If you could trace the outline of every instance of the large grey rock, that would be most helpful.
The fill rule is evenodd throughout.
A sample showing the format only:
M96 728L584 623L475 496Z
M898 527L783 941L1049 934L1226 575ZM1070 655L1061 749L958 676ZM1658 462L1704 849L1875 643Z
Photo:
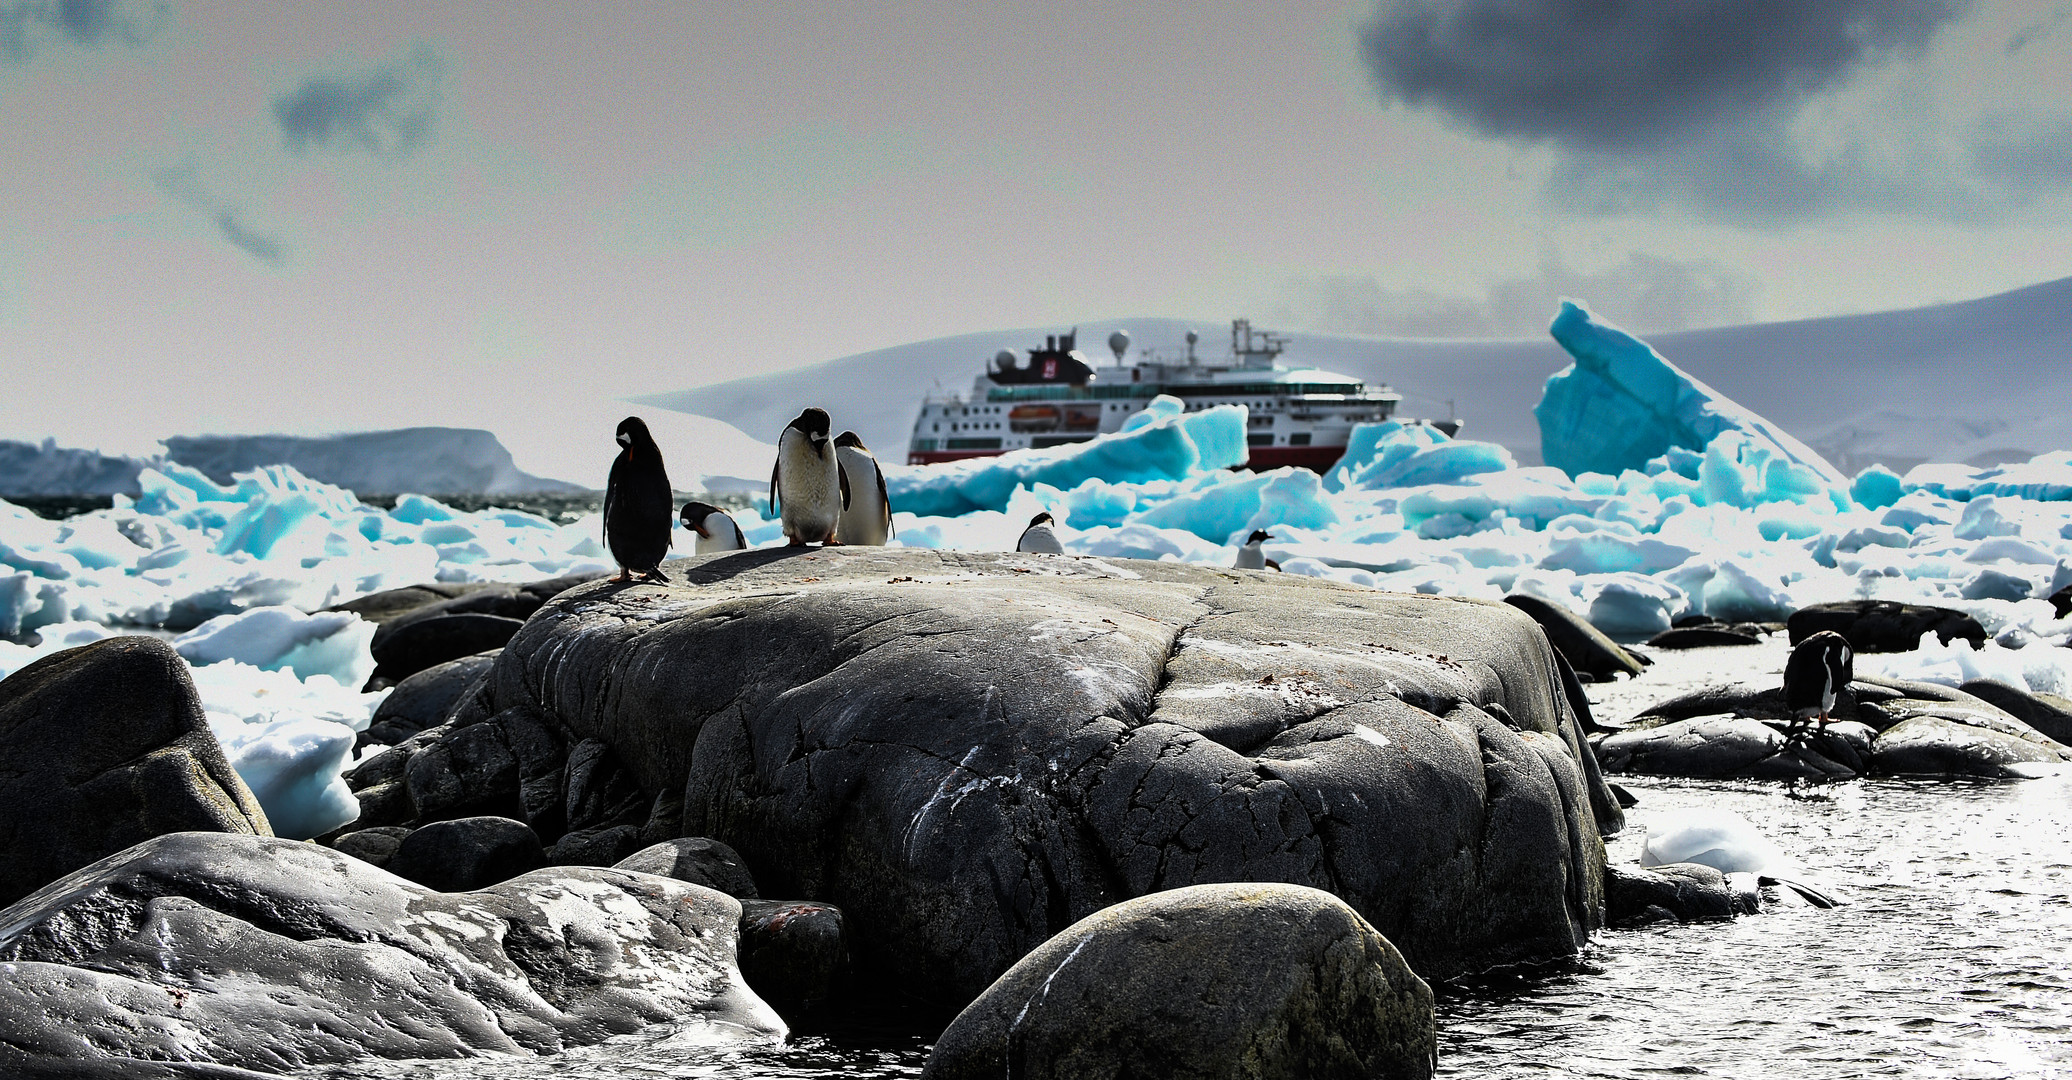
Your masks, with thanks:
M2033 767L2065 761L2071 756L2055 745L2005 730L1920 711L1880 733L1872 747L1872 766L1883 774L2009 778L2034 775Z
M480 612L442 613L433 619L413 615L386 625L378 630L371 651L376 663L376 678L398 681L435 666L502 647L522 624L521 620Z
M655 874L709 887L741 899L754 899L760 897L753 878L736 851L725 844L702 837L686 837L649 846L615 864L618 869Z
M390 872L440 892L460 892L484 888L545 865L541 842L532 829L522 822L497 816L479 816L434 822L403 835L383 865Z
M347 833L339 837L329 845L334 849L376 866L386 868L402 841L412 830L398 826L381 826L368 828Z
M1437 1048L1432 993L1384 938L1341 901L1316 889L1276 884L1201 885L1133 899L1097 913L1065 930L1015 965L958 1016L941 1035L923 1070L924 1080L988 1080L1004 1076L1042 1080L1125 1077L1336 1078L1419 1078L1432 1076Z
M1541 626L1555 649L1561 653L1578 673L1601 682L1623 674L1630 676L1638 675L1646 667L1641 659L1615 642L1588 622L1564 608L1528 594L1513 594L1504 598L1504 602L1523 611Z
M1205 882L1277 880L1332 890L1392 939L1420 972L1440 977L1503 962L1575 952L1601 920L1603 850L1593 803L1613 804L1594 772L1545 634L1504 604L1380 592L1289 575L1243 575L1181 564L874 548L737 552L670 563L671 585L579 586L544 606L499 656L491 689L495 709L534 708L569 736L607 743L644 794L682 791L682 834L710 836L739 850L766 894L813 897L845 912L860 973L962 1005L1035 946L1084 916L1133 896Z
M2041 694L1989 680L1973 680L1963 684L1959 689L2004 711L2060 744L2072 743L2072 702L2052 694Z
M161 833L196 830L272 835L262 808L227 760L211 732L184 662L166 642L148 637L116 637L46 656L0 681L0 905L9 904L65 874Z
M478 892L439 894L319 845L243 835L183 833L159 837L85 868L0 914L0 1073L23 1061L141 1058L208 1062L273 1072L364 1057L437 1058L488 1052L550 1052L663 1022L696 1024L715 1041L781 1039L786 1029L773 1011L744 986L734 965L739 904L720 893L655 877L601 869L545 870Z
M420 821L488 814L516 818L521 812L518 796L519 766L499 726L484 723L447 732L412 749L402 772Z
M1638 925L1661 921L1689 922L1721 920L1755 912L1755 906L1735 890L1724 873L1711 866L1692 863L1676 863L1650 867L1608 867L1606 895L1608 918L1615 925Z
M1760 645L1761 637L1718 626L1694 626L1674 628L1659 633L1648 639L1646 643L1649 647L1674 650L1688 648Z
M1711 716L1671 722L1649 727L1637 727L1603 738L1595 749L1605 772L1720 779L1733 778L1780 780L1847 779L1861 771L1831 758L1818 744L1788 746L1782 733L1758 720L1743 717Z
M1901 652L1917 650L1922 635L1933 631L1944 646L1954 639L1965 639L1975 648L1982 648L1986 635L1982 625L1969 614L1931 605L1920 605L1881 600L1850 600L1816 604L1793 612L1787 623L1789 639L1794 646L1816 632L1833 631L1842 634L1858 652Z
M379 624L370 648L377 663L375 680L394 683L432 666L500 647L524 620L555 594L602 575L589 574L568 576L525 584L419 585L372 595L337 606L339 610L351 610Z
M424 730L446 722L465 692L469 691L494 663L494 653L490 652L435 665L400 680L377 708L366 731L361 734L361 742L394 745Z

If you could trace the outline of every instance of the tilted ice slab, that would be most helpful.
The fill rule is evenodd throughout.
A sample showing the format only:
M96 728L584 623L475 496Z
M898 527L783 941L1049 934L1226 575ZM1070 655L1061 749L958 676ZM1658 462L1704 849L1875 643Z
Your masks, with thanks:
M1832 485L1844 482L1840 473L1820 455L1772 423L1746 409L1671 364L1646 343L1612 324L1595 319L1585 305L1566 299L1549 330L1575 362L1551 378L1534 413L1540 426L1544 461L1572 474L1594 472L1615 474L1665 454L1672 446L1698 452L1730 429L1774 450L1779 458Z

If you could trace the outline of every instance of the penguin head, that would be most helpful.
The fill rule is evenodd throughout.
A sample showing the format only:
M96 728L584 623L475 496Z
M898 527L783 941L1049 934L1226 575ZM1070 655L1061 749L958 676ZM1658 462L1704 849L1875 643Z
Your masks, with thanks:
M1274 538L1270 533L1264 530L1253 530L1247 538L1246 544L1248 545L1261 543L1266 540Z
M617 428L616 441L623 447L629 448L639 445L652 445L653 441L644 422L638 416L629 416L620 422Z
M853 448L869 453L868 448L853 430L846 430L834 439L835 446Z
M711 534L705 524L706 519L713 514L722 512L715 506L703 502L693 501L685 504L680 513L680 518L685 527L696 533L702 538L711 539Z
M827 440L831 425L829 416L825 410L817 407L808 407L789 423L788 427L797 429L808 438L817 448Z
M1040 512L1032 517L1029 523L1029 528L1033 528L1040 525L1054 524L1054 517L1048 512Z

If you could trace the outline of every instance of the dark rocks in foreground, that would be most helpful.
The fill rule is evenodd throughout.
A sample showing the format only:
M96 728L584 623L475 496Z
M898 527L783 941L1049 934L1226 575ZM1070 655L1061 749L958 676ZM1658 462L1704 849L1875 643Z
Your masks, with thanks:
M1726 874L1714 867L1693 863L1676 863L1649 867L1614 866L1607 869L1607 918L1613 926L1630 927L1666 922L1678 923L1726 920L1742 914L1754 914L1760 907L1757 892L1737 889Z
M1321 891L1290 884L1197 885L1128 900L1081 920L1023 958L966 1008L941 1035L923 1070L926 1080L993 1078L1193 1077L1422 1078L1433 1074L1437 1046L1432 992L1387 941L1339 899Z
M0 682L0 905L11 904L59 877L164 832L198 830L271 836L262 807L226 759L208 724L184 662L165 641L147 637L116 637L46 656Z
M178 833L154 839L67 876L0 914L0 1031L0 1071L41 1060L175 1059L271 1071L367 1057L439 1058L493 1051L542 1053L597 1041L659 1022L699 1025L713 1042L779 1040L786 1028L769 1006L742 988L734 958L740 910L737 901L711 890L646 875L599 869L542 870L478 892L438 894L316 844L232 834Z
M1881 600L1851 600L1814 604L1793 613L1787 623L1790 642L1795 645L1816 632L1829 631L1841 633L1858 652L1904 652L1917 650L1924 634L1934 632L1943 646L1958 638L1969 642L1974 649L1982 647L1987 636L1982 625L1971 615L1946 608Z

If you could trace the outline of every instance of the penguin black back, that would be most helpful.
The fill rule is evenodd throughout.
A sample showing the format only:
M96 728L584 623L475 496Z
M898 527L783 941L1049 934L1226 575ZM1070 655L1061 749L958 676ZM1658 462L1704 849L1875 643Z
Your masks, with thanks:
M621 449L610 470L603 511L604 540L621 569L617 580L626 580L636 571L645 579L668 580L656 569L669 553L674 500L662 455L641 418L630 416L620 422L616 436Z

